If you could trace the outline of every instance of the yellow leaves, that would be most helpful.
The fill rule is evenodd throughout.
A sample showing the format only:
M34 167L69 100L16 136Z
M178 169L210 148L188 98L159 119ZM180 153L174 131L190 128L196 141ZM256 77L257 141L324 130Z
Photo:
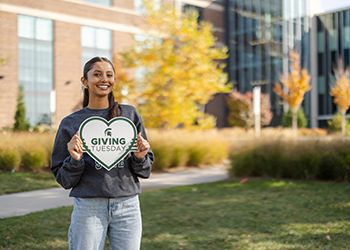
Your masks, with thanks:
M140 41L137 46L124 55L130 66L146 67L146 71L139 83L145 88L137 90L142 101L139 107L147 127L173 128L178 126L185 127L197 126L206 128L214 125L214 119L202 112L203 106L216 92L228 92L232 89L227 83L228 76L223 72L224 66L219 62L227 58L227 47L216 48L212 27L209 23L197 23L197 13L183 13L180 18L171 7L162 5L160 11L156 11L148 4L145 19L150 30L160 30L164 35L158 40L149 36L144 41Z
M334 103L338 106L339 110L344 115L349 108L350 106L350 80L348 76L344 73L337 77L336 82L336 84L331 88L330 95L334 97Z
M281 79L282 85L277 82L274 88L274 92L282 98L284 102L288 103L289 107L293 110L297 110L301 104L303 100L305 93L309 91L311 87L309 83L310 81L310 77L306 69L301 69L299 59L299 55L295 52L290 52L291 68L291 72L286 76L282 76Z

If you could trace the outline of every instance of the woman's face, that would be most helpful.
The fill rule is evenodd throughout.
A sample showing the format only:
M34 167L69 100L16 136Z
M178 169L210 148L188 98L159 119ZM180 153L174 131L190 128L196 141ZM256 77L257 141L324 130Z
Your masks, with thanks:
M88 88L90 97L103 97L108 95L112 91L115 80L115 75L113 69L113 67L107 62L103 61L101 62L96 62L93 66L88 72L87 75L87 79L84 78L83 81L84 86Z

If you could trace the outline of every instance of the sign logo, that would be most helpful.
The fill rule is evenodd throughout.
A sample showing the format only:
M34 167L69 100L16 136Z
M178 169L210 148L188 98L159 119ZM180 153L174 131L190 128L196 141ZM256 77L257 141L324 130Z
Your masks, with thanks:
M94 116L83 121L79 128L79 135L83 142L83 151L90 155L97 163L109 171L122 161L127 156L129 152L137 152L137 147L136 143L137 137L137 130L134 124L130 119L123 117L116 117L108 121L102 117Z

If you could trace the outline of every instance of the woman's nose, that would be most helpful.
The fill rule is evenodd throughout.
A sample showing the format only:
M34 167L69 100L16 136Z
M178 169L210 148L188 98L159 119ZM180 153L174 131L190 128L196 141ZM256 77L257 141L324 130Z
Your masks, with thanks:
M108 79L107 75L104 75L103 73L101 80L101 81L106 82L108 81Z

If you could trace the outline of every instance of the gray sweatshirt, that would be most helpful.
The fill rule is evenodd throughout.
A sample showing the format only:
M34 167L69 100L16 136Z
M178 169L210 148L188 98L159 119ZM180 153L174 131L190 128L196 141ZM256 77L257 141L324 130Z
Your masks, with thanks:
M70 196L83 198L98 197L112 198L130 196L140 193L140 184L138 178L149 178L154 157L153 152L150 150L143 160L139 160L131 152L119 163L109 171L103 168L91 158L88 154L84 153L82 159L78 161L71 158L67 148L67 144L75 133L77 132L81 123L89 117L93 116L108 117L108 109L94 109L84 108L69 115L62 120L55 138L51 159L51 170L55 176L58 183L66 189L71 189ZM133 106L127 105L120 105L121 116L126 117L133 121L137 129L137 132L141 132L142 136L147 140L147 138L141 118Z

